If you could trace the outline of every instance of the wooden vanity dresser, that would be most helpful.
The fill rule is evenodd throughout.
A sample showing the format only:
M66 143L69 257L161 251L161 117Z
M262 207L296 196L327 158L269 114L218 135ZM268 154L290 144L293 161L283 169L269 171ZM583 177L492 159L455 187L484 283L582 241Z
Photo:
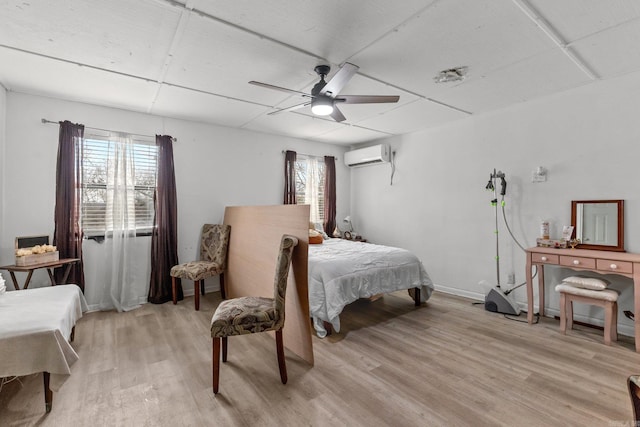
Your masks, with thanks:
M526 250L527 319L529 324L533 324L534 310L533 278L532 267L538 266L539 315L543 316L545 303L544 298L544 266L548 265L604 274L614 274L633 279L634 293L634 331L636 352L640 352L640 254L613 251L576 249L560 249L541 247L533 247Z

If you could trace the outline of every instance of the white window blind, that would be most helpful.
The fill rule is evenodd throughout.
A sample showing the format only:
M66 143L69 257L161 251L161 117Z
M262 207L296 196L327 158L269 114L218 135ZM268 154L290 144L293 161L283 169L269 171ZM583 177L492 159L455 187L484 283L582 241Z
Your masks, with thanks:
M156 186L157 172L157 147L154 139L106 132L91 132L87 130L80 146L81 182L81 227L87 237L108 235L113 229L114 220L111 210L107 209L109 191L120 191L124 185L133 190L127 198L134 198L128 203L135 208L130 210L127 220L131 228L135 228L137 234L148 233L152 231L154 215L154 203L153 199ZM133 177L133 182L109 182L117 169L128 168L128 176ZM124 147L119 144L127 144L125 156L121 155Z
M296 158L295 166L296 184L296 204L311 204L311 211L310 220L314 222L324 222L324 194L325 168L324 159L319 157L314 157L298 154ZM309 188L307 184L311 182L314 183L314 187L317 191L317 202L309 192ZM310 163L315 160L318 166L314 169Z

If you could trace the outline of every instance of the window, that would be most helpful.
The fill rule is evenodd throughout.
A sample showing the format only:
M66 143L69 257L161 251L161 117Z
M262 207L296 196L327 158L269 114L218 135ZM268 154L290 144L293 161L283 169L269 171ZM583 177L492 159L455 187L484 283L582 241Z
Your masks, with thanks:
M152 137L135 137L125 134L87 130L79 150L81 173L81 228L87 237L105 236L116 229L135 230L137 235L151 233L154 217L154 196L157 174L157 147Z
M325 168L324 159L315 157L298 154L296 160L295 166L296 182L296 199L297 204L310 204L310 220L315 223L324 221L324 194Z

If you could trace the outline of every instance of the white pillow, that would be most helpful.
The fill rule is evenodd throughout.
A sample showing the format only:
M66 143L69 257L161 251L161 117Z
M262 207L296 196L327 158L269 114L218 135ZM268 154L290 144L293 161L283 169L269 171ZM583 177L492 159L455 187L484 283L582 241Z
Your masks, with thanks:
M603 279L594 278L578 276L571 276L563 279L564 283L580 288L594 290L603 290L607 288L610 283Z

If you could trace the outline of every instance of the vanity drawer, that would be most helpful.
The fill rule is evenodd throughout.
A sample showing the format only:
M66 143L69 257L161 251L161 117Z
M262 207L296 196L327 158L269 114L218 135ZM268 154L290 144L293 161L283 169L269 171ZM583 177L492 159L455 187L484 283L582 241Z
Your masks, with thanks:
M633 273L633 264L630 262L619 261L602 259L597 259L597 268L598 270L615 272L620 273Z
M558 255L532 253L532 262L536 263L557 264L559 263L559 259Z
M560 265L572 267L595 269L596 267L596 259L592 258L579 257L565 256L560 256Z

